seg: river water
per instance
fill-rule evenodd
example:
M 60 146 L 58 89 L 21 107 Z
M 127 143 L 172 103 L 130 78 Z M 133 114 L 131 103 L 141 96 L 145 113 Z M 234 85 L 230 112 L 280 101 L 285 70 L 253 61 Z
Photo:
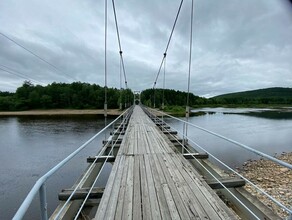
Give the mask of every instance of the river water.
M 37 179 L 103 128 L 105 120 L 93 116 L 65 117 L 42 116 L 44 117 L 0 117 L 0 159 L 1 163 L 0 170 L 0 219 L 11 219 L 27 194 Z M 190 122 L 228 137 L 271 155 L 292 151 L 292 112 L 288 111 L 269 111 L 242 109 L 224 109 L 220 108 L 212 109 L 196 109 L 202 115 L 190 118 Z M 47 188 L 48 192 L 48 203 L 49 215 L 54 210 L 58 202 L 57 196 L 61 189 L 70 188 L 86 167 L 86 157 L 96 155 L 101 146 L 102 136 L 91 144 L 79 155 L 48 181 Z M 257 159 L 258 157 L 234 145 L 227 143 L 189 126 L 188 131 L 188 136 L 217 157 L 233 167 L 241 166 L 243 162 L 249 159 Z M 36 198 L 25 219 L 39 219 L 38 197 Z M 97 185 L 103 186 L 106 182 L 105 180 L 110 168 L 108 166 Z M 173 119 L 166 119 L 173 126 L 182 132 L 182 125 Z

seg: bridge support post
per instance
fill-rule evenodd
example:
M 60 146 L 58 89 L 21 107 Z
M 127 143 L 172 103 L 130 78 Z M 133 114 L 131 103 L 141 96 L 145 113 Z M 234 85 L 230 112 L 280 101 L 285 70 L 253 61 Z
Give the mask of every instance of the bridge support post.
M 46 192 L 46 188 L 45 183 L 43 183 L 39 190 L 40 201 L 41 217 L 42 220 L 46 220 L 48 219 L 47 212 L 47 203 Z

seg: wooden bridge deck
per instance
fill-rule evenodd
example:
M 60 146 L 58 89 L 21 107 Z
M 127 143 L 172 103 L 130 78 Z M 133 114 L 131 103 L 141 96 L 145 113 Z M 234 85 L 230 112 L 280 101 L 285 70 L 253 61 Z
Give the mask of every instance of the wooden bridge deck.
M 178 153 L 173 145 L 161 131 L 155 125 L 139 106 L 136 106 L 131 117 L 127 130 L 114 164 L 101 201 L 94 219 L 201 219 L 237 219 L 234 215 L 212 190 L 182 155 Z

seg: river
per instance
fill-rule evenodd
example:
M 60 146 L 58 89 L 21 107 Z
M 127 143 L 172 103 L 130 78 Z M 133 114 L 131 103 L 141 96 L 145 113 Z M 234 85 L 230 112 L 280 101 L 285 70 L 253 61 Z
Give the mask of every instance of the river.
M 0 171 L 0 219 L 11 219 L 25 197 L 34 184 L 36 180 L 57 163 L 63 159 L 96 133 L 101 130 L 104 125 L 104 119 L 91 116 L 60 117 L 54 116 L 36 117 L 0 117 L 0 158 L 1 162 Z M 271 155 L 292 151 L 292 113 L 288 111 L 278 111 L 242 109 L 227 109 L 219 108 L 213 109 L 207 108 L 195 110 L 203 114 L 190 118 L 190 122 L 218 133 L 250 146 Z M 53 177 L 47 183 L 48 195 L 48 206 L 50 215 L 58 203 L 57 196 L 61 189 L 70 188 L 86 167 L 86 157 L 95 155 L 101 147 L 102 136 L 94 142 Z M 253 154 L 204 133 L 192 127 L 188 127 L 188 135 L 203 147 L 232 167 L 240 167 L 243 162 L 249 159 L 258 159 Z M 36 198 L 25 219 L 39 219 L 38 198 Z M 103 186 L 111 166 L 108 166 L 97 185 Z M 173 126 L 182 132 L 182 125 L 172 119 L 166 119 Z

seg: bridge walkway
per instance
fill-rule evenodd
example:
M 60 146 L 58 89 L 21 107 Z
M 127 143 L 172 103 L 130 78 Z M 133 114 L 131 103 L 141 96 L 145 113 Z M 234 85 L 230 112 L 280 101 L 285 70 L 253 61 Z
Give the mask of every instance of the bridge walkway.
M 140 106 L 136 106 L 134 110 L 111 172 L 102 198 L 94 219 L 201 219 L 237 219 L 236 215 L 226 206 L 189 163 L 176 149 L 168 139 L 156 126 L 144 112 Z

